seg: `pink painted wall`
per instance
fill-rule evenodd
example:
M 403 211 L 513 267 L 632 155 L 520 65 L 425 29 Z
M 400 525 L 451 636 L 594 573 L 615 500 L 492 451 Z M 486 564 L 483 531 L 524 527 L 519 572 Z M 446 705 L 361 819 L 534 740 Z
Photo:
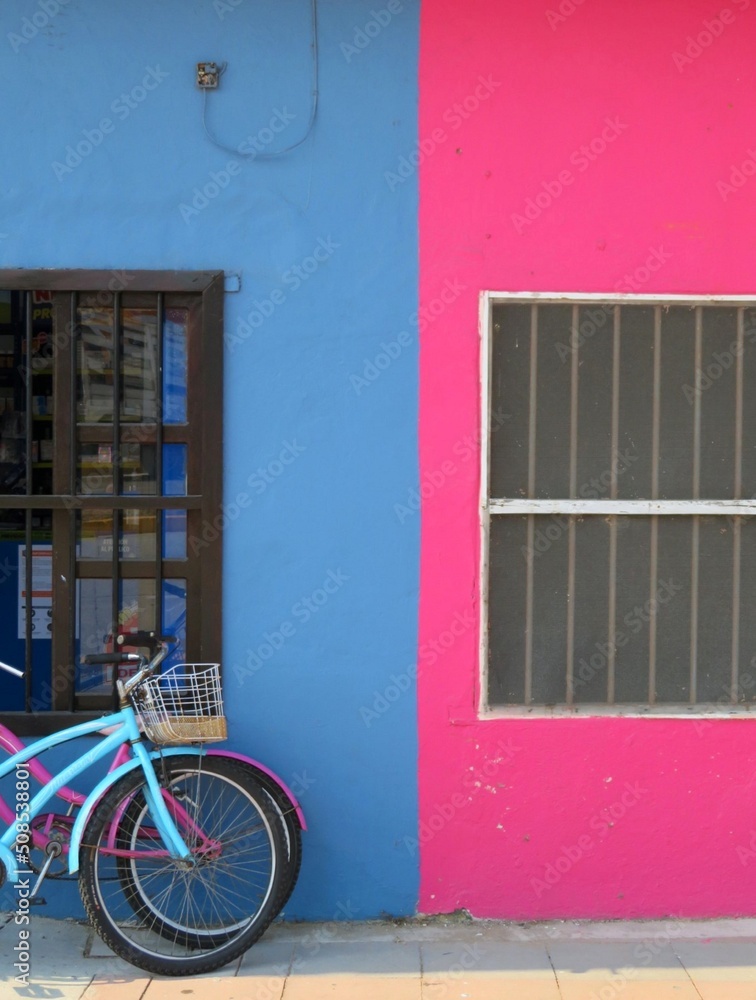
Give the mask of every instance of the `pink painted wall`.
M 612 291 L 659 247 L 671 257 L 654 273 L 638 272 L 639 290 L 648 293 L 756 293 L 756 177 L 723 195 L 716 185 L 756 150 L 756 2 L 730 2 L 716 39 L 689 63 L 673 58 L 723 7 L 703 0 L 637 0 L 633 4 L 585 0 L 564 20 L 549 24 L 545 2 L 424 0 L 422 8 L 420 94 L 421 303 L 429 306 L 451 282 L 461 284 L 427 325 L 421 347 L 421 481 L 427 484 L 423 516 L 419 694 L 421 843 L 421 912 L 444 912 L 463 907 L 482 918 L 694 916 L 756 913 L 756 851 L 748 868 L 748 845 L 756 825 L 756 719 L 714 721 L 634 719 L 532 719 L 477 721 L 477 670 L 478 555 L 478 300 L 480 290 Z M 511 219 L 561 174 L 564 190 L 531 222 Z M 609 119 L 623 127 L 603 152 L 586 162 L 578 149 L 601 135 Z

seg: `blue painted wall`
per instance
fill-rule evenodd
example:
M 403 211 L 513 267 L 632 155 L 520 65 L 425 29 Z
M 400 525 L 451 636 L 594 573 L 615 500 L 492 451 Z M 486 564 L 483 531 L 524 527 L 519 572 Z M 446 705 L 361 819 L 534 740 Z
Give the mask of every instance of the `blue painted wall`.
M 3 156 L 0 162 L 0 267 L 186 268 L 242 272 L 242 291 L 226 296 L 225 391 L 224 493 L 228 524 L 223 534 L 225 690 L 235 746 L 268 762 L 299 789 L 309 823 L 302 876 L 286 916 L 310 920 L 412 913 L 417 899 L 417 860 L 404 845 L 416 830 L 417 751 L 415 686 L 388 703 L 375 700 L 416 658 L 419 526 L 417 515 L 400 522 L 394 509 L 417 483 L 417 359 L 411 317 L 417 308 L 416 177 L 391 187 L 383 176 L 416 147 L 418 5 L 393 0 L 391 16 L 380 0 L 319 0 L 320 104 L 314 130 L 298 149 L 273 161 L 248 160 L 215 147 L 202 131 L 202 96 L 194 84 L 194 63 L 210 59 L 229 64 L 219 91 L 208 96 L 208 125 L 227 146 L 269 151 L 297 141 L 307 131 L 311 86 L 311 21 L 308 0 L 141 0 L 113 5 L 87 0 L 39 3 L 4 0 L 0 44 L 4 51 Z M 51 915 L 74 913 L 73 895 L 49 891 Z

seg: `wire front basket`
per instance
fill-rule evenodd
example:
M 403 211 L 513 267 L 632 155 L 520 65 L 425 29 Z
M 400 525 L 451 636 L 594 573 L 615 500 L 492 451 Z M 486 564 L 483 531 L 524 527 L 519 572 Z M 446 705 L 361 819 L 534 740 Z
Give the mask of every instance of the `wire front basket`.
M 219 664 L 176 664 L 161 675 L 146 679 L 134 693 L 133 701 L 136 713 L 148 738 L 157 744 L 182 744 L 198 742 L 215 742 L 227 739 L 227 726 L 223 708 Z

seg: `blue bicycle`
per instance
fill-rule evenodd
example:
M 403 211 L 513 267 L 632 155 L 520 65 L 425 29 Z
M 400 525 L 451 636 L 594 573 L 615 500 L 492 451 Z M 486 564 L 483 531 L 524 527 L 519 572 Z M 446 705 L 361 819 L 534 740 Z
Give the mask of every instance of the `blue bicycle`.
M 114 682 L 120 709 L 110 715 L 63 730 L 25 747 L 6 727 L 0 727 L 0 743 L 13 754 L 0 768 L 0 778 L 16 771 L 16 811 L 0 800 L 0 815 L 9 825 L 0 840 L 0 883 L 19 881 L 27 866 L 39 874 L 32 898 L 45 878 L 77 873 L 83 903 L 93 927 L 114 952 L 138 967 L 159 975 L 186 975 L 212 971 L 238 957 L 258 939 L 280 911 L 294 888 L 301 860 L 301 831 L 305 826 L 300 807 L 284 783 L 260 763 L 240 755 L 207 749 L 205 744 L 226 738 L 218 664 L 179 664 L 160 676 L 159 669 L 173 639 L 140 632 L 117 635 L 118 651 L 88 656 L 87 663 L 138 664 L 133 678 Z M 54 776 L 35 759 L 41 752 L 82 736 L 99 733 L 103 739 Z M 110 770 L 87 797 L 68 788 L 71 779 L 115 750 Z M 69 804 L 65 815 L 43 811 L 55 795 Z M 33 797 L 24 789 L 30 775 L 43 785 Z M 149 647 L 151 659 L 122 647 Z

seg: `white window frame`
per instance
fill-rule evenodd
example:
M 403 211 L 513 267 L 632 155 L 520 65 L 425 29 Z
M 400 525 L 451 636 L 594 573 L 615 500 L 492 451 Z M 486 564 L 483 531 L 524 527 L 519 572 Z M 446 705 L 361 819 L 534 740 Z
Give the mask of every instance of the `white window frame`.
M 641 295 L 612 292 L 596 293 L 523 292 L 484 291 L 480 293 L 479 306 L 481 430 L 480 521 L 479 717 L 483 721 L 501 718 L 566 717 L 622 717 L 692 719 L 728 718 L 739 719 L 755 715 L 755 707 L 719 703 L 707 704 L 646 705 L 642 704 L 578 705 L 548 707 L 537 705 L 489 706 L 488 701 L 489 533 L 491 514 L 533 514 L 696 515 L 736 515 L 751 516 L 756 514 L 756 500 L 719 501 L 705 500 L 608 500 L 498 499 L 489 497 L 490 467 L 490 416 L 493 332 L 493 307 L 500 304 L 573 305 L 610 304 L 614 305 L 749 306 L 756 307 L 756 295 L 689 295 L 667 294 Z M 531 378 L 530 397 L 534 399 L 534 386 Z M 738 389 L 742 398 L 742 369 Z

